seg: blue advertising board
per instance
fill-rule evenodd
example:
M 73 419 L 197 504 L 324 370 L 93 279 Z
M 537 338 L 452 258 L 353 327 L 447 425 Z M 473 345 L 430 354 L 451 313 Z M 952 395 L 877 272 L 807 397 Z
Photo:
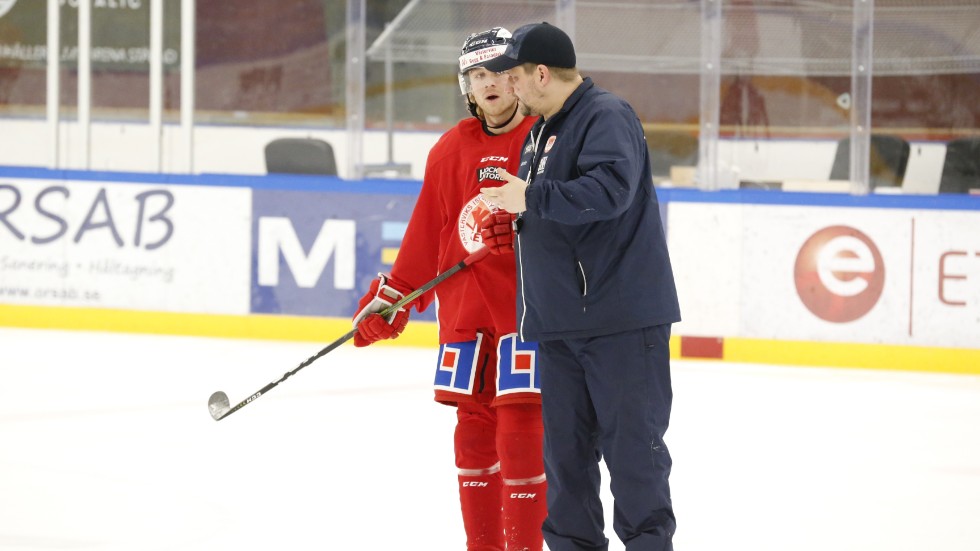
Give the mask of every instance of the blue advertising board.
M 407 186 L 404 193 L 391 192 L 369 193 L 359 192 L 285 189 L 254 189 L 252 219 L 251 313 L 336 317 L 350 317 L 356 312 L 359 300 L 379 273 L 390 270 L 416 201 L 418 186 Z M 413 313 L 413 319 L 435 320 L 434 308 L 420 315 Z

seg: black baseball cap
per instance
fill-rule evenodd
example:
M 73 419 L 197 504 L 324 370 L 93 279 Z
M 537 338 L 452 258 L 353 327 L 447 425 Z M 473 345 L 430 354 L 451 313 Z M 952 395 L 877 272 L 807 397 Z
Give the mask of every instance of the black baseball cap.
M 574 68 L 576 64 L 576 55 L 571 39 L 564 31 L 545 22 L 521 26 L 513 34 L 504 53 L 486 63 L 484 67 L 489 71 L 500 72 L 508 70 L 524 63 L 532 63 L 561 68 Z

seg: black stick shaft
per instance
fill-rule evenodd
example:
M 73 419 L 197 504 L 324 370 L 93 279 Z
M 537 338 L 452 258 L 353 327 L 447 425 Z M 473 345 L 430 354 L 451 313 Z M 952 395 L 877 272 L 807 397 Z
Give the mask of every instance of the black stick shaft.
M 443 281 L 468 266 L 484 258 L 490 251 L 488 247 L 483 247 L 462 260 L 379 313 L 383 318 L 411 302 Z M 214 418 L 220 420 L 244 407 L 272 389 L 287 379 L 352 338 L 356 332 L 356 327 L 328 345 L 290 371 L 286 372 L 281 378 L 268 384 L 250 396 Z

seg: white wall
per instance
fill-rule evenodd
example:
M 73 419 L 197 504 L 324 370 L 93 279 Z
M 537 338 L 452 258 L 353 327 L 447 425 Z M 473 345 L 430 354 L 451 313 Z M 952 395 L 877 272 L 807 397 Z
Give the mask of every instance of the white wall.
M 265 174 L 264 147 L 271 140 L 282 137 L 314 137 L 324 139 L 333 146 L 341 178 L 346 177 L 347 135 L 345 130 L 326 130 L 291 127 L 253 127 L 226 125 L 198 125 L 194 132 L 194 173 Z M 152 129 L 146 124 L 102 122 L 91 125 L 89 170 L 154 172 Z M 49 167 L 48 128 L 44 121 L 20 119 L 0 119 L 0 165 Z M 410 163 L 412 179 L 422 179 L 427 153 L 440 136 L 439 132 L 399 132 L 394 139 L 394 163 Z M 85 169 L 79 145 L 81 141 L 77 124 L 63 122 L 60 127 L 59 169 Z M 182 172 L 185 164 L 179 126 L 165 125 L 162 138 L 162 172 Z M 364 163 L 379 164 L 387 161 L 387 134 L 383 131 L 365 131 L 364 136 Z
M 347 134 L 345 130 L 326 130 L 291 127 L 252 127 L 233 125 L 199 125 L 194 130 L 194 173 L 265 174 L 263 147 L 271 140 L 281 137 L 314 137 L 323 139 L 333 145 L 341 177 L 347 177 Z M 723 168 L 731 169 L 743 180 L 827 180 L 837 147 L 834 140 L 726 140 L 719 143 L 719 158 Z M 91 170 L 154 172 L 151 128 L 145 124 L 119 123 L 93 123 L 91 131 Z M 19 119 L 0 119 L 0 165 L 27 166 L 48 166 L 48 130 L 45 121 Z M 938 189 L 945 149 L 942 143 L 913 142 L 903 189 L 911 193 L 935 193 Z M 426 156 L 439 137 L 439 132 L 397 132 L 394 139 L 394 162 L 411 164 L 411 179 L 422 179 Z M 185 165 L 178 126 L 166 125 L 163 130 L 163 172 L 181 172 Z M 60 168 L 84 168 L 80 152 L 78 130 L 74 123 L 61 123 Z M 387 161 L 387 134 L 383 131 L 366 131 L 364 135 L 364 163 L 379 164 Z

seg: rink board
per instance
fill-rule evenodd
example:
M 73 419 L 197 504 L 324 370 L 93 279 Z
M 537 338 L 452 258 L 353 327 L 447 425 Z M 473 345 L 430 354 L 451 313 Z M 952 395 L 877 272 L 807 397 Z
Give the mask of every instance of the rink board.
M 416 181 L 345 181 L 329 177 L 198 175 L 160 175 L 0 168 L 0 325 L 298 340 L 327 343 L 349 331 L 349 318 L 368 283 L 393 263 L 421 184 Z M 660 190 L 684 321 L 674 326 L 673 356 L 737 361 L 971 373 L 980 373 L 980 198 L 875 196 L 733 191 Z M 432 345 L 436 340 L 433 308 L 411 323 L 400 344 Z
M 975 210 L 739 204 L 716 204 L 672 201 L 668 210 L 670 245 L 685 320 L 675 330 L 684 335 L 731 336 L 761 339 L 969 348 L 980 348 L 980 212 Z

